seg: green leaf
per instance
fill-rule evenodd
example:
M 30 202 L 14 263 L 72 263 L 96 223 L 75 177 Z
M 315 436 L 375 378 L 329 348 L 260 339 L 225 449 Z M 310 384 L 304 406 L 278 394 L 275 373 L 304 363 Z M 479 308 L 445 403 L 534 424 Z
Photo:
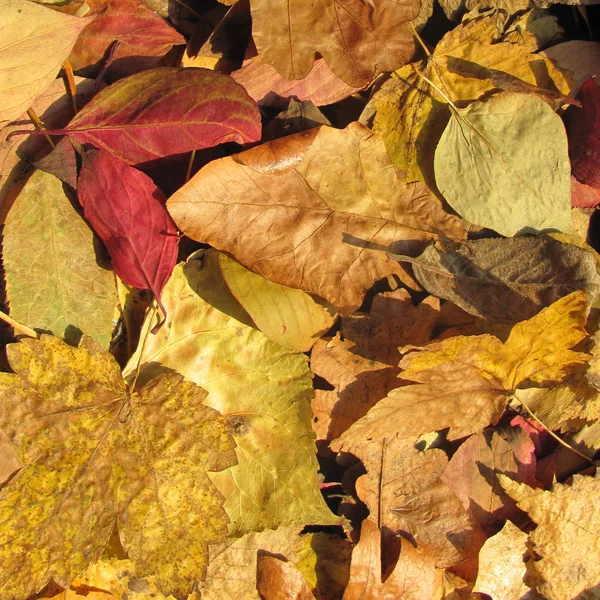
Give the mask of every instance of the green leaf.
M 306 357 L 302 353 L 287 350 L 272 342 L 261 332 L 251 326 L 251 321 L 227 288 L 220 271 L 218 253 L 208 252 L 204 267 L 194 254 L 184 264 L 177 265 L 161 296 L 167 312 L 166 321 L 154 336 L 148 332 L 158 323 L 159 317 L 151 312 L 144 325 L 139 346 L 125 370 L 125 375 L 132 377 L 140 364 L 138 380 L 142 382 L 167 369 L 175 369 L 208 391 L 209 395 L 205 403 L 231 418 L 235 426 L 234 434 L 238 465 L 219 473 L 211 473 L 211 479 L 226 498 L 224 506 L 231 520 L 230 535 L 240 535 L 252 531 L 299 524 L 332 524 L 338 522 L 326 506 L 318 487 L 316 458 L 310 401 L 313 394 L 311 376 Z
M 534 96 L 507 92 L 494 95 L 485 102 L 474 102 L 464 109 L 455 109 L 437 147 L 434 162 L 435 177 L 439 190 L 454 209 L 462 216 L 475 224 L 490 228 L 508 237 L 521 233 L 534 233 L 547 230 L 572 231 L 570 214 L 571 186 L 566 133 L 561 119 L 545 102 Z
M 111 271 L 99 265 L 95 249 L 94 234 L 74 208 L 64 191 L 62 182 L 52 175 L 37 170 L 29 180 L 15 202 L 6 220 L 4 231 L 4 249 L 3 256 L 10 313 L 13 318 L 31 327 L 49 331 L 72 342 L 76 342 L 81 331 L 92 338 L 107 348 L 111 338 L 113 316 L 117 302 L 115 279 Z

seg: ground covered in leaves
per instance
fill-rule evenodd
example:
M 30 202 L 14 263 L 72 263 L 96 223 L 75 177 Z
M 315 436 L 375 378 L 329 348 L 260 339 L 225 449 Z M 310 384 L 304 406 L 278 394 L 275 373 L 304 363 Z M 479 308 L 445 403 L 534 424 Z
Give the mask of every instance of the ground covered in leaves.
M 0 600 L 288 599 L 321 600 L 591 599 L 600 597 L 600 482 L 595 466 L 600 443 L 600 261 L 595 207 L 600 203 L 600 73 L 597 7 L 541 0 L 332 0 L 277 2 L 273 0 L 96 0 L 36 3 L 25 0 L 0 0 L 0 200 L 5 348 L 0 375 Z

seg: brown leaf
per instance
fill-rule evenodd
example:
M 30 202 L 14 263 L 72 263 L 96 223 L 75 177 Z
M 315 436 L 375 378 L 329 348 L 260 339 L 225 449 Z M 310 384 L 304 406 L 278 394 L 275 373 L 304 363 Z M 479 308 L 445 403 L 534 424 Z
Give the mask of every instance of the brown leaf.
M 447 567 L 455 565 L 476 554 L 478 547 L 474 545 L 479 537 L 475 533 L 466 511 L 458 497 L 441 478 L 448 461 L 444 451 L 433 448 L 422 453 L 414 447 L 414 440 L 393 438 L 380 443 L 366 442 L 354 452 L 362 461 L 368 473 L 357 480 L 356 489 L 358 496 L 370 509 L 370 518 L 381 525 L 383 542 L 398 534 L 416 544 L 418 549 L 427 553 L 434 561 L 436 567 Z
M 322 0 L 310 3 L 281 3 L 274 0 L 251 0 L 253 35 L 259 54 L 263 60 L 272 65 L 288 80 L 302 79 L 310 73 L 316 53 L 321 55 L 334 73 L 349 85 L 359 87 L 370 81 L 378 72 L 395 70 L 410 59 L 414 50 L 414 43 L 407 26 L 409 21 L 419 14 L 420 3 L 411 1 L 377 0 L 373 2 L 358 2 L 351 0 Z
M 323 127 L 268 143 L 234 156 L 211 162 L 169 199 L 168 208 L 179 228 L 189 237 L 230 253 L 242 264 L 274 282 L 318 294 L 334 305 L 342 315 L 350 314 L 360 306 L 364 293 L 376 280 L 394 272 L 394 267 L 381 251 L 395 242 L 397 246 L 420 247 L 424 240 L 442 237 L 461 238 L 465 235 L 458 219 L 447 215 L 430 195 L 424 184 L 404 184 L 389 161 L 382 140 L 358 123 L 351 123 L 344 131 Z
M 417 551 L 407 542 L 403 542 L 399 560 L 390 576 L 382 584 L 380 536 L 377 526 L 371 521 L 367 519 L 362 522 L 360 541 L 353 551 L 350 575 L 350 580 L 342 600 L 422 600 L 433 597 L 440 584 L 440 573 L 436 571 L 430 557 Z
M 299 570 L 291 563 L 279 559 L 272 556 L 265 555 L 258 557 L 257 566 L 257 589 L 264 600 L 316 600 Z

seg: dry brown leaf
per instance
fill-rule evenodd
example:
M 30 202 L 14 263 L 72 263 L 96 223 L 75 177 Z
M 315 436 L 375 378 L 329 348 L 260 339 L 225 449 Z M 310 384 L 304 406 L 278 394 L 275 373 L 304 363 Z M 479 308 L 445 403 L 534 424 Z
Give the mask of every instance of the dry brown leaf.
M 517 483 L 502 474 L 499 479 L 505 489 L 517 502 L 519 507 L 527 512 L 537 527 L 530 535 L 534 551 L 542 558 L 534 564 L 536 571 L 545 579 L 538 589 L 549 600 L 562 600 L 575 597 L 579 600 L 591 600 L 597 598 L 600 587 L 600 563 L 597 558 L 600 553 L 600 478 L 574 475 L 572 486 L 555 483 L 552 490 L 534 489 L 524 484 Z
M 263 600 L 315 600 L 315 597 L 310 590 L 305 580 L 299 570 L 291 563 L 272 556 L 264 555 L 258 557 L 257 563 L 256 586 Z
M 406 542 L 402 544 L 400 557 L 393 571 L 382 584 L 380 534 L 376 524 L 367 519 L 362 523 L 360 540 L 353 551 L 350 575 L 350 580 L 342 600 L 425 600 L 433 597 L 441 582 L 441 573 L 434 568 L 432 559 L 425 554 L 419 552 Z
M 466 511 L 457 495 L 440 479 L 448 462 L 445 452 L 436 448 L 421 452 L 414 447 L 414 440 L 393 438 L 378 444 L 369 441 L 356 451 L 367 469 L 367 474 L 360 477 L 356 483 L 357 494 L 370 510 L 370 518 L 380 525 L 384 544 L 397 534 L 417 544 L 417 548 L 433 559 L 436 567 L 449 567 L 477 555 L 479 535 L 474 530 Z
M 580 40 L 574 40 L 555 45 L 541 52 L 541 56 L 548 58 L 560 69 L 567 72 L 568 77 L 570 81 L 570 92 L 573 97 L 578 93 L 580 87 L 586 80 L 600 72 L 600 43 Z
M 303 79 L 311 70 L 316 53 L 323 57 L 332 71 L 349 85 L 360 87 L 370 81 L 378 72 L 394 70 L 409 61 L 414 51 L 414 42 L 406 23 L 419 15 L 420 3 L 409 0 L 378 0 L 374 2 L 357 2 L 353 0 L 320 0 L 313 2 L 282 3 L 275 0 L 251 0 L 253 35 L 259 54 L 263 60 L 272 65 L 288 80 Z
M 361 305 L 364 293 L 377 280 L 395 272 L 395 267 L 381 250 L 405 246 L 411 255 L 427 240 L 445 237 L 460 239 L 466 235 L 458 219 L 445 213 L 423 184 L 406 184 L 401 181 L 390 161 L 380 138 L 358 123 L 351 123 L 345 130 L 323 127 L 270 142 L 237 155 L 212 162 L 202 169 L 169 199 L 168 208 L 179 228 L 189 237 L 230 253 L 242 264 L 276 283 L 309 291 L 327 299 L 343 315 L 349 315 Z

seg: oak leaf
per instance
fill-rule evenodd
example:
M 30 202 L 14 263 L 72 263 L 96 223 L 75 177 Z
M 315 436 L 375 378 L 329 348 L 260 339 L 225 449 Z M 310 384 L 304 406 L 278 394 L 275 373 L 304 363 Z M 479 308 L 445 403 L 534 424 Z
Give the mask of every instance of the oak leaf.
M 81 31 L 92 19 L 63 14 L 27 0 L 3 0 L 0 4 L 0 37 L 2 41 L 0 52 L 0 90 L 3 100 L 0 109 L 0 127 L 17 118 L 28 109 L 31 105 L 52 83 L 69 53 Z
M 260 115 L 257 107 L 242 87 L 226 76 L 204 69 L 163 67 L 143 71 L 120 80 L 100 92 L 74 117 L 66 128 L 50 131 L 57 135 L 66 135 L 82 144 L 90 144 L 111 153 L 130 164 L 136 164 L 175 154 L 212 147 L 225 142 L 236 142 L 242 144 L 260 139 L 261 131 Z
M 468 248 L 459 248 L 451 252 L 443 252 L 431 245 L 417 258 L 395 256 L 398 260 L 410 262 L 419 283 L 430 293 L 453 302 L 468 312 L 490 321 L 502 323 L 514 323 L 533 316 L 543 308 L 562 297 L 578 289 L 586 291 L 594 299 L 600 292 L 600 280 L 595 257 L 591 252 L 571 244 L 563 243 L 548 236 L 523 236 L 509 239 L 493 238 L 469 241 Z
M 83 153 L 82 166 L 78 181 L 78 197 L 87 220 L 104 243 L 111 258 L 114 271 L 125 283 L 141 289 L 151 289 L 161 307 L 160 294 L 170 276 L 177 260 L 178 248 L 178 233 L 165 207 L 166 197 L 148 176 L 107 152 L 93 149 Z
M 205 403 L 231 418 L 234 425 L 239 465 L 210 477 L 226 499 L 224 506 L 231 520 L 230 533 L 240 535 L 252 531 L 298 524 L 333 524 L 339 522 L 326 506 L 318 487 L 314 438 L 310 424 L 311 375 L 304 354 L 283 349 L 253 327 L 251 320 L 228 289 L 220 271 L 218 253 L 208 252 L 204 267 L 198 256 L 192 255 L 185 264 L 177 265 L 161 296 L 167 312 L 166 321 L 155 335 L 148 332 L 160 321 L 157 313 L 151 310 L 144 325 L 139 346 L 124 371 L 129 378 L 134 377 L 139 365 L 138 381 L 142 382 L 168 369 L 175 369 L 210 392 Z
M 412 1 L 375 0 L 371 2 L 359 2 L 355 0 L 320 0 L 314 4 L 294 3 L 281 4 L 273 0 L 251 0 L 252 32 L 260 57 L 266 62 L 274 66 L 282 76 L 289 80 L 305 78 L 311 70 L 315 56 L 318 52 L 337 76 L 351 86 L 362 87 L 381 71 L 393 71 L 411 59 L 414 49 L 414 42 L 408 28 L 408 22 L 419 14 L 420 4 Z
M 436 148 L 434 160 L 435 179 L 441 194 L 458 213 L 472 223 L 492 229 L 505 236 L 549 230 L 573 231 L 570 212 L 571 199 L 570 167 L 565 129 L 561 119 L 544 101 L 534 95 L 503 92 L 481 102 L 474 102 L 464 109 L 453 109 L 451 118 Z
M 52 175 L 37 170 L 26 183 L 9 213 L 4 227 L 3 254 L 7 298 L 12 318 L 31 327 L 51 332 L 72 342 L 78 342 L 77 332 L 84 332 L 108 349 L 114 327 L 112 322 L 117 301 L 116 288 L 113 274 L 99 263 L 95 248 L 98 241 L 86 223 L 73 206 L 60 181 Z
M 600 482 L 598 478 L 575 475 L 571 486 L 555 483 L 550 491 L 532 488 L 522 483 L 513 482 L 508 476 L 500 476 L 501 483 L 510 496 L 516 500 L 520 508 L 527 512 L 538 527 L 529 534 L 535 553 L 542 557 L 533 565 L 544 581 L 537 588 L 548 600 L 561 600 L 568 598 L 592 599 L 597 597 L 600 580 L 600 566 L 596 558 L 600 550 Z
M 325 126 L 268 143 L 234 156 L 211 162 L 168 199 L 168 209 L 178 226 L 187 236 L 232 254 L 240 263 L 274 282 L 314 293 L 326 299 L 344 316 L 360 307 L 364 293 L 377 280 L 395 271 L 381 250 L 396 242 L 396 246 L 419 247 L 424 240 L 442 237 L 461 238 L 465 235 L 458 219 L 445 213 L 423 184 L 404 184 L 390 162 L 381 140 L 359 124 L 352 123 L 344 130 L 336 130 Z
M 496 423 L 504 410 L 508 397 L 518 387 L 539 383 L 560 382 L 564 377 L 589 359 L 589 355 L 569 349 L 587 336 L 584 326 L 587 313 L 587 301 L 585 292 L 573 292 L 531 318 L 514 326 L 505 344 L 493 335 L 459 336 L 418 349 L 404 357 L 400 363 L 402 379 L 415 381 L 421 384 L 399 387 L 393 390 L 331 445 L 333 450 L 351 452 L 366 439 L 378 440 L 395 435 L 401 438 L 416 437 L 423 433 L 449 428 L 448 439 L 455 439 L 480 431 L 490 423 Z
M 16 374 L 1 373 L 0 382 L 3 400 L 0 409 L 0 425 L 15 445 L 25 465 L 0 492 L 0 507 L 3 517 L 0 527 L 0 590 L 4 597 L 23 599 L 40 590 L 51 579 L 65 588 L 99 558 L 117 521 L 121 542 L 141 575 L 153 574 L 162 593 L 184 595 L 191 591 L 194 580 L 203 578 L 207 560 L 207 543 L 226 536 L 227 520 L 221 496 L 209 479 L 206 471 L 223 469 L 236 462 L 229 422 L 203 403 L 206 392 L 174 372 L 162 374 L 137 390 L 128 390 L 116 361 L 85 336 L 77 349 L 49 335 L 37 340 L 26 340 L 8 347 L 9 360 Z

